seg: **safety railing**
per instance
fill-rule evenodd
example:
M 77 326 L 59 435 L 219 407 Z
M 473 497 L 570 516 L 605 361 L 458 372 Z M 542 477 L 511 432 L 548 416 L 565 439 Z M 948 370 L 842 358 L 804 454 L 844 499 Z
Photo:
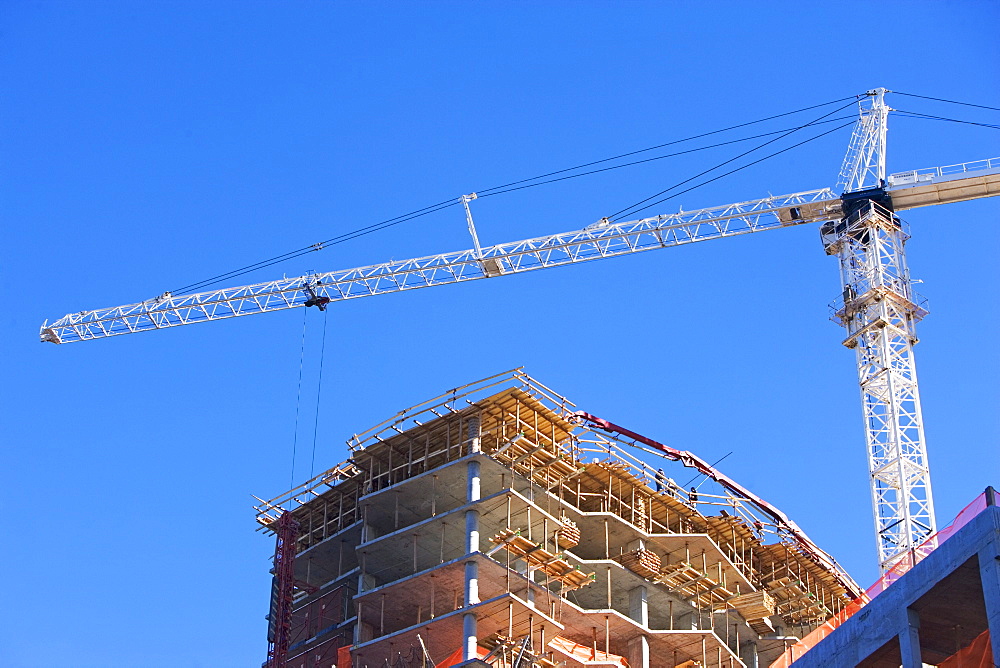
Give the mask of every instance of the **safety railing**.
M 1000 170 L 1000 157 L 950 165 L 914 170 L 893 174 L 888 177 L 889 186 L 892 187 L 917 184 L 935 181 L 939 179 L 951 178 L 968 173 L 986 170 Z

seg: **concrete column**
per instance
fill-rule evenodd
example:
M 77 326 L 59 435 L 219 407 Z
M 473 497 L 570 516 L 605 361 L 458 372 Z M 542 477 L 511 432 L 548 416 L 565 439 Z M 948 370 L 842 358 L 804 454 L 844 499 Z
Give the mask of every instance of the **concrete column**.
M 467 502 L 471 503 L 481 499 L 481 485 L 480 462 L 476 460 L 468 461 L 467 468 Z
M 474 561 L 465 562 L 464 602 L 466 607 L 473 605 L 480 602 L 478 586 L 478 563 Z
M 630 668 L 650 668 L 650 650 L 648 638 L 644 635 L 640 635 L 628 641 L 628 656 L 627 658 Z
M 758 660 L 757 646 L 756 642 L 748 641 L 740 645 L 740 659 L 747 668 L 758 668 L 759 665 Z
M 986 611 L 986 615 L 991 641 L 992 651 L 995 663 L 1000 655 L 1000 554 L 998 554 L 998 544 L 995 542 L 979 551 L 978 556 L 981 581 Z
M 675 611 L 676 617 L 675 619 L 674 630 L 699 630 L 699 621 L 698 616 L 694 611 L 684 612 L 683 610 L 677 611 L 675 605 Z
M 479 510 L 469 510 L 465 512 L 466 535 L 466 553 L 469 554 L 480 551 Z
M 476 417 L 471 417 L 466 422 L 466 426 L 471 452 L 481 452 L 480 418 Z
M 370 542 L 374 540 L 378 537 L 377 530 L 373 526 L 369 524 L 365 521 L 362 526 L 362 543 Z
M 362 512 L 362 530 L 361 543 L 368 542 L 375 540 L 378 536 L 378 532 L 373 526 L 369 524 L 368 517 L 369 506 L 365 505 Z
M 476 628 L 476 612 L 467 612 L 462 617 L 462 661 L 471 661 L 479 658 L 477 649 L 479 644 Z M 479 563 L 468 560 L 465 564 L 465 606 L 479 604 Z M 479 510 L 466 510 L 465 515 L 465 550 L 468 555 L 479 551 Z M 473 503 L 481 499 L 479 461 L 470 461 L 468 465 L 465 497 L 467 502 Z M 472 446 L 472 452 L 479 452 L 479 419 L 470 420 L 469 429 L 474 435 Z
M 917 612 L 907 608 L 905 612 L 905 628 L 899 633 L 899 639 L 902 663 L 902 668 L 923 668 L 923 663 L 921 657 L 919 634 L 920 619 Z
M 478 658 L 477 645 L 478 647 L 477 628 L 477 617 L 475 613 L 467 613 L 463 615 L 463 661 L 470 661 Z
M 645 627 L 649 627 L 648 608 L 648 590 L 646 586 L 637 586 L 629 591 L 629 617 L 640 624 Z

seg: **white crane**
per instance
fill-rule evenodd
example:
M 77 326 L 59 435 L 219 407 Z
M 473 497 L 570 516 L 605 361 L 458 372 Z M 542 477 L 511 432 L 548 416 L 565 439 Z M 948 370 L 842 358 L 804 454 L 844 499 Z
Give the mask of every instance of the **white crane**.
M 919 207 L 1000 195 L 1000 158 L 900 173 L 886 178 L 885 158 L 888 111 L 881 88 L 859 97 L 860 114 L 841 171 L 837 191 L 827 188 L 624 222 L 604 220 L 575 231 L 481 248 L 468 205 L 476 194 L 462 196 L 474 249 L 185 295 L 167 293 L 140 303 L 69 314 L 41 328 L 42 342 L 68 343 L 304 306 L 325 307 L 335 301 L 511 274 L 707 240 L 818 222 L 825 250 L 839 259 L 844 296 L 834 305 L 834 319 L 848 330 L 844 345 L 855 350 L 862 397 L 879 559 L 883 572 L 907 557 L 936 529 L 912 346 L 917 342 L 914 326 L 927 313 L 911 286 L 903 248 L 908 236 L 896 212 Z

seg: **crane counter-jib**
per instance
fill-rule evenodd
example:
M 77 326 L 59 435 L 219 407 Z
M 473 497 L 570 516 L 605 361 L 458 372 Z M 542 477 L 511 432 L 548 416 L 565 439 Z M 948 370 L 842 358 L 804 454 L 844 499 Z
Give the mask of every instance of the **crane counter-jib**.
M 210 291 L 183 295 L 164 294 L 144 302 L 69 314 L 41 328 L 41 341 L 57 343 L 73 342 L 316 304 L 323 307 L 330 302 L 511 274 L 707 240 L 836 219 L 841 211 L 839 196 L 827 188 L 624 222 L 601 221 L 583 229 L 486 247 L 478 251 L 467 250 Z

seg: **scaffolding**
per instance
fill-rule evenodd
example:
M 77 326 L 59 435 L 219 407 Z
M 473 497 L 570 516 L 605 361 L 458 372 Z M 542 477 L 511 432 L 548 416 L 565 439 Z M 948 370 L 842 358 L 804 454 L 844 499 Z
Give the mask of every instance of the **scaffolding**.
M 660 657 L 656 665 L 738 666 L 780 655 L 788 637 L 801 637 L 845 607 L 860 591 L 848 575 L 779 513 L 739 487 L 707 481 L 704 491 L 685 492 L 659 468 L 685 466 L 685 461 L 646 463 L 629 439 L 580 424 L 576 405 L 517 369 L 451 391 L 406 410 L 350 439 L 351 459 L 270 501 L 257 500 L 257 521 L 271 533 L 287 510 L 300 524 L 294 577 L 304 588 L 295 595 L 293 618 L 293 641 L 288 652 L 290 666 L 408 666 L 443 665 L 454 656 L 495 666 L 649 666 L 650 656 Z M 319 601 L 336 591 L 343 615 L 324 627 L 307 620 Z

